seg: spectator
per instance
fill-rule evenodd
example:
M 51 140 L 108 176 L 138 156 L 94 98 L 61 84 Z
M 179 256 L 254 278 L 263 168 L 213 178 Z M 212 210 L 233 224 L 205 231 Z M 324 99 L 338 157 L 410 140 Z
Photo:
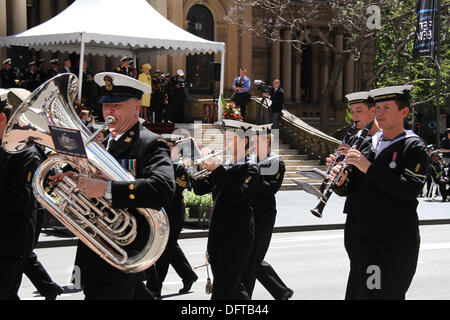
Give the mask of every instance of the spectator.
M 152 92 L 150 89 L 150 93 L 146 94 L 143 95 L 141 101 L 141 106 L 140 117 L 144 119 L 148 122 L 150 122 L 151 115 L 150 112 L 150 108 L 151 96 Z M 146 63 L 141 66 L 141 72 L 138 77 L 138 80 L 149 85 L 151 87 L 152 83 L 151 78 L 150 71 L 152 67 L 149 63 Z
M 440 144 L 440 150 L 443 154 L 443 158 L 446 164 L 450 164 L 450 128 L 447 128 L 446 131 L 445 135 L 441 141 Z
M 249 92 L 251 85 L 251 81 L 246 75 L 247 70 L 240 67 L 240 74 L 238 78 L 237 76 L 233 82 L 232 88 L 236 91 L 233 98 L 233 102 L 240 107 L 242 117 L 245 122 L 246 108 L 246 104 L 249 97 Z
M 280 80 L 276 78 L 273 82 L 273 88 L 271 94 L 266 93 L 262 93 L 263 96 L 270 99 L 272 102 L 271 106 L 268 108 L 266 120 L 267 123 L 272 123 L 272 129 L 279 129 L 279 121 L 281 117 L 282 110 L 284 107 L 283 103 L 284 101 L 284 92 L 280 85 Z

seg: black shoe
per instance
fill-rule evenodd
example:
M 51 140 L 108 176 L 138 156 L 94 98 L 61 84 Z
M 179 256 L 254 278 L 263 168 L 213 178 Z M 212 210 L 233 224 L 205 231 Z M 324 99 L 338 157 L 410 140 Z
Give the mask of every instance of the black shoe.
M 284 293 L 280 298 L 280 300 L 289 300 L 292 296 L 294 292 L 290 289 L 288 289 L 288 290 L 284 292 Z
M 56 300 L 56 297 L 64 292 L 63 288 L 62 288 L 58 285 L 54 285 L 50 291 L 45 295 L 45 300 Z
M 198 278 L 198 276 L 195 276 L 197 277 L 188 280 L 184 280 L 183 278 L 183 288 L 179 290 L 179 293 L 184 294 L 189 292 L 194 282 L 196 282 Z

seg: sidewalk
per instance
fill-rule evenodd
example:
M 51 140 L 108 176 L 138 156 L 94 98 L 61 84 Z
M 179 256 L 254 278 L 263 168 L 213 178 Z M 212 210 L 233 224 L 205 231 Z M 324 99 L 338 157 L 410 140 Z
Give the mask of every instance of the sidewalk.
M 302 191 L 294 190 L 289 191 L 281 191 L 276 194 L 278 211 L 274 232 L 289 232 L 322 230 L 343 229 L 346 217 L 342 212 L 344 205 L 345 199 L 333 193 L 324 210 L 322 218 L 318 218 L 311 214 L 310 210 L 316 207 L 318 203 L 318 199 L 313 196 Z M 442 203 L 439 196 L 432 202 L 425 198 L 419 198 L 418 212 L 420 224 L 450 224 L 450 202 Z M 50 230 L 43 230 L 39 239 L 38 248 L 76 245 L 77 239 L 59 232 L 55 232 Z M 205 229 L 188 229 L 184 228 L 179 238 L 190 238 L 207 237 L 208 231 Z

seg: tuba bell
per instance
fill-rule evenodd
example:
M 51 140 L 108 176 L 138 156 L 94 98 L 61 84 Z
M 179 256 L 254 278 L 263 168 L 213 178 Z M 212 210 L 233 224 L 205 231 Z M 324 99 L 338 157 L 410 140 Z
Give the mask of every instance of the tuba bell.
M 37 200 L 68 229 L 93 251 L 114 267 L 124 272 L 133 273 L 142 271 L 154 264 L 164 250 L 169 236 L 169 225 L 167 216 L 163 209 L 159 210 L 142 208 L 134 209 L 139 213 L 135 216 L 126 210 L 112 208 L 112 202 L 102 197 L 91 199 L 78 189 L 74 180 L 67 176 L 50 192 L 46 192 L 46 178 L 50 172 L 59 170 L 66 165 L 72 166 L 81 175 L 92 178 L 116 181 L 135 181 L 133 175 L 122 167 L 91 134 L 90 130 L 84 126 L 72 106 L 78 91 L 78 78 L 69 72 L 50 79 L 33 92 L 16 110 L 7 125 L 3 138 L 3 147 L 7 152 L 18 153 L 35 144 L 55 150 L 54 143 L 48 126 L 80 131 L 88 159 L 68 155 L 56 154 L 48 157 L 35 172 L 33 180 L 33 191 Z M 139 238 L 138 231 L 143 232 L 140 238 L 145 237 L 146 241 L 144 245 L 136 248 L 135 240 Z M 138 225 L 137 221 L 146 221 Z

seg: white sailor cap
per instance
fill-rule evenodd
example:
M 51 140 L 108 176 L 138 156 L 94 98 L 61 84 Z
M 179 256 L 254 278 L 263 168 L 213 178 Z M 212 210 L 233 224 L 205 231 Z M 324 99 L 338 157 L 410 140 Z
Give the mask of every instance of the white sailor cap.
M 7 105 L 8 104 L 7 101 L 7 95 L 9 91 L 8 89 L 4 89 L 0 88 L 0 107 L 3 107 Z
M 371 96 L 369 91 L 362 91 L 360 92 L 356 92 L 345 95 L 346 99 L 347 99 L 349 104 L 366 103 L 373 103 L 373 99 Z
M 255 133 L 259 135 L 260 134 L 270 134 L 271 132 L 273 123 L 268 123 L 270 124 L 265 124 L 253 127 L 253 131 L 255 131 Z
M 437 149 L 435 150 L 429 153 L 431 154 L 429 155 L 442 156 L 443 153 L 439 150 L 441 149 Z
M 370 93 L 371 97 L 373 98 L 375 102 L 378 102 L 392 100 L 409 100 L 410 98 L 410 91 L 413 86 L 411 85 L 403 85 L 401 86 L 393 86 L 375 89 L 371 90 Z
M 98 102 L 101 103 L 109 103 L 122 102 L 127 100 L 133 98 L 141 99 L 143 94 L 147 94 L 151 92 L 151 87 L 148 85 L 131 77 L 119 73 L 111 72 L 103 72 L 95 75 L 94 79 L 97 84 L 101 87 L 101 96 Z
M 121 62 L 126 61 L 130 61 L 131 59 L 131 57 L 129 56 L 125 56 L 120 59 Z
M 31 92 L 25 89 L 21 88 L 11 88 L 9 89 L 0 89 L 0 107 L 4 107 L 8 105 L 12 106 L 13 110 L 19 106 L 22 102 L 30 96 Z
M 3 64 L 11 64 L 12 62 L 11 58 L 9 58 L 5 59 L 2 63 Z
M 248 123 L 241 121 L 229 119 L 224 119 L 223 122 L 226 130 L 227 129 L 231 129 L 238 133 L 243 134 L 248 136 L 249 134 L 252 135 L 254 134 L 254 131 L 251 129 L 256 126 L 256 125 Z
M 176 142 L 182 139 L 184 137 L 180 135 L 168 134 L 161 134 L 161 137 L 167 142 Z

